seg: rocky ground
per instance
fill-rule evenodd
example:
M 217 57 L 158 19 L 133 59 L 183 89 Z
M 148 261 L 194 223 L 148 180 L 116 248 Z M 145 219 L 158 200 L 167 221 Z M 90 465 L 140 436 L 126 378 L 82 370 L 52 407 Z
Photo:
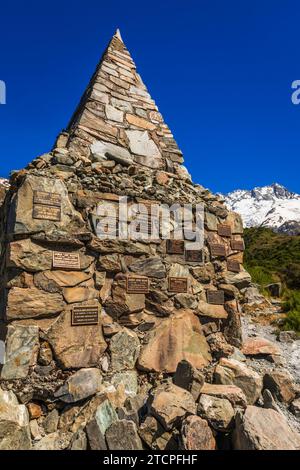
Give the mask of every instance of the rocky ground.
M 163 374 L 141 375 L 137 385 L 130 371 L 119 372 L 119 379 L 112 378 L 104 362 L 100 368 L 88 368 L 77 371 L 59 371 L 47 346 L 40 350 L 38 363 L 25 380 L 3 382 L 0 391 L 0 449 L 19 449 L 82 450 L 86 449 L 103 450 L 140 450 L 144 449 L 163 450 L 179 449 L 194 450 L 237 449 L 247 450 L 282 449 L 292 450 L 300 449 L 300 396 L 298 358 L 300 351 L 300 342 L 292 332 L 281 332 L 278 337 L 278 329 L 266 322 L 266 317 L 270 314 L 270 310 L 260 310 L 260 316 L 243 315 L 242 319 L 243 331 L 243 345 L 241 349 L 228 350 L 228 345 L 218 343 L 219 359 L 201 370 L 194 367 L 186 360 L 179 361 L 175 374 Z M 114 336 L 114 344 L 111 348 L 115 367 L 135 364 L 139 345 L 132 331 L 124 329 Z M 124 359 L 124 349 L 120 349 L 120 340 L 127 353 Z

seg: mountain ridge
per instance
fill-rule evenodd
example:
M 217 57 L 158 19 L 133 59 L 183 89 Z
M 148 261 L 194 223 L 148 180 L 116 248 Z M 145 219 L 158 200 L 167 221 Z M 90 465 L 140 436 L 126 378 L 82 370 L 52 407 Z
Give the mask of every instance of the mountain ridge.
M 222 196 L 228 208 L 239 213 L 242 217 L 245 227 L 266 227 L 280 233 L 286 233 L 292 235 L 296 235 L 300 234 L 300 195 L 294 192 L 289 191 L 286 187 L 278 183 L 273 184 L 260 187 L 256 187 L 251 190 L 244 190 L 238 189 Z

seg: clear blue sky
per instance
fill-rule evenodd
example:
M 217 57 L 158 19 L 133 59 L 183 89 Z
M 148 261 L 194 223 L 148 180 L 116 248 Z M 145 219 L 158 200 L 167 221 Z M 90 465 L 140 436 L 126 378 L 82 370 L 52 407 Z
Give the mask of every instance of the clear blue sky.
M 280 182 L 292 190 L 300 192 L 299 166 L 300 148 L 300 107 L 291 103 L 291 82 L 300 78 L 300 50 L 299 46 L 300 12 L 300 1 L 278 0 L 164 0 L 159 1 L 91 0 L 87 2 L 70 0 L 0 2 L 0 80 L 5 80 L 7 87 L 7 105 L 0 105 L 0 175 L 7 176 L 10 170 L 23 167 L 36 156 L 50 149 L 56 136 L 66 125 L 101 55 L 116 27 L 120 28 L 124 41 L 136 62 L 138 69 L 185 155 L 185 162 L 195 181 L 215 191 L 226 192 L 235 189 Z

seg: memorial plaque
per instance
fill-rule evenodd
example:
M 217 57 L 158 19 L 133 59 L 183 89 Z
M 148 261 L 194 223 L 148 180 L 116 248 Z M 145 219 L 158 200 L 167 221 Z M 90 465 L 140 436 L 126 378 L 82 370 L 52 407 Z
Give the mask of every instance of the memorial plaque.
M 128 276 L 127 279 L 126 285 L 126 289 L 127 293 L 137 293 L 135 294 L 148 293 L 149 291 L 149 279 L 145 277 L 136 277 L 132 276 L 132 277 Z
M 169 277 L 169 292 L 178 293 L 187 293 L 188 289 L 188 279 L 184 277 Z
M 226 248 L 224 244 L 210 244 L 210 248 L 211 254 L 212 256 L 221 257 L 226 257 Z
M 231 240 L 231 246 L 232 250 L 239 251 L 244 251 L 245 249 L 244 241 L 242 240 L 233 240 L 235 239 Z
M 183 255 L 184 253 L 184 241 L 182 240 L 178 240 L 168 239 L 166 243 L 166 250 L 168 254 L 178 254 Z
M 77 270 L 81 268 L 80 262 L 80 258 L 79 253 L 61 252 L 53 252 L 53 268 L 61 268 L 65 270 L 68 269 L 72 270 L 73 269 Z
M 239 261 L 232 259 L 231 259 L 227 261 L 227 267 L 228 271 L 236 272 L 236 273 L 240 272 L 240 265 Z
M 217 231 L 218 229 L 218 235 L 222 237 L 232 237 L 231 226 L 227 224 L 218 224 Z
M 224 291 L 216 290 L 208 290 L 207 293 L 207 302 L 210 304 L 219 305 L 223 305 L 224 303 Z
M 185 260 L 189 262 L 195 262 L 199 263 L 203 262 L 203 254 L 202 250 L 186 250 L 185 253 Z
M 33 198 L 33 203 L 36 204 L 51 206 L 61 207 L 61 195 L 57 193 L 53 193 L 41 191 L 34 191 Z
M 33 207 L 33 212 L 32 217 L 35 219 L 45 220 L 56 221 L 61 221 L 61 208 L 56 206 L 48 205 L 35 204 Z
M 98 325 L 99 310 L 98 306 L 79 306 L 77 307 L 73 307 L 71 319 L 71 325 L 74 326 L 95 325 Z

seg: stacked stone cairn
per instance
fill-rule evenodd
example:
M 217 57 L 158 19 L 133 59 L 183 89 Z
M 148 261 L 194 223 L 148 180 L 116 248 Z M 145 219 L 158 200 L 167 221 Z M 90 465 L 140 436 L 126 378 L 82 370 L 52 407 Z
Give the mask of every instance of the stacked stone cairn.
M 23 170 L 12 173 L 9 189 L 1 208 L 1 339 L 5 344 L 5 360 L 1 370 L 0 405 L 0 449 L 111 449 L 187 449 L 246 448 L 251 445 L 244 420 L 245 409 L 251 418 L 268 424 L 274 410 L 255 407 L 263 386 L 260 377 L 243 363 L 239 300 L 240 290 L 248 286 L 251 279 L 243 267 L 243 228 L 239 215 L 228 211 L 220 198 L 192 181 L 183 164 L 182 154 L 137 71 L 136 67 L 117 30 L 108 46 L 67 129 L 60 134 L 52 151 L 37 158 Z M 191 255 L 184 247 L 185 242 L 164 239 L 144 240 L 101 239 L 97 235 L 97 209 L 107 202 L 118 211 L 119 196 L 127 196 L 129 203 L 162 204 L 205 204 L 205 242 L 202 250 Z M 293 432 L 285 429 L 286 448 L 296 446 Z M 277 427 L 284 426 L 279 415 Z M 252 417 L 258 411 L 266 415 Z

